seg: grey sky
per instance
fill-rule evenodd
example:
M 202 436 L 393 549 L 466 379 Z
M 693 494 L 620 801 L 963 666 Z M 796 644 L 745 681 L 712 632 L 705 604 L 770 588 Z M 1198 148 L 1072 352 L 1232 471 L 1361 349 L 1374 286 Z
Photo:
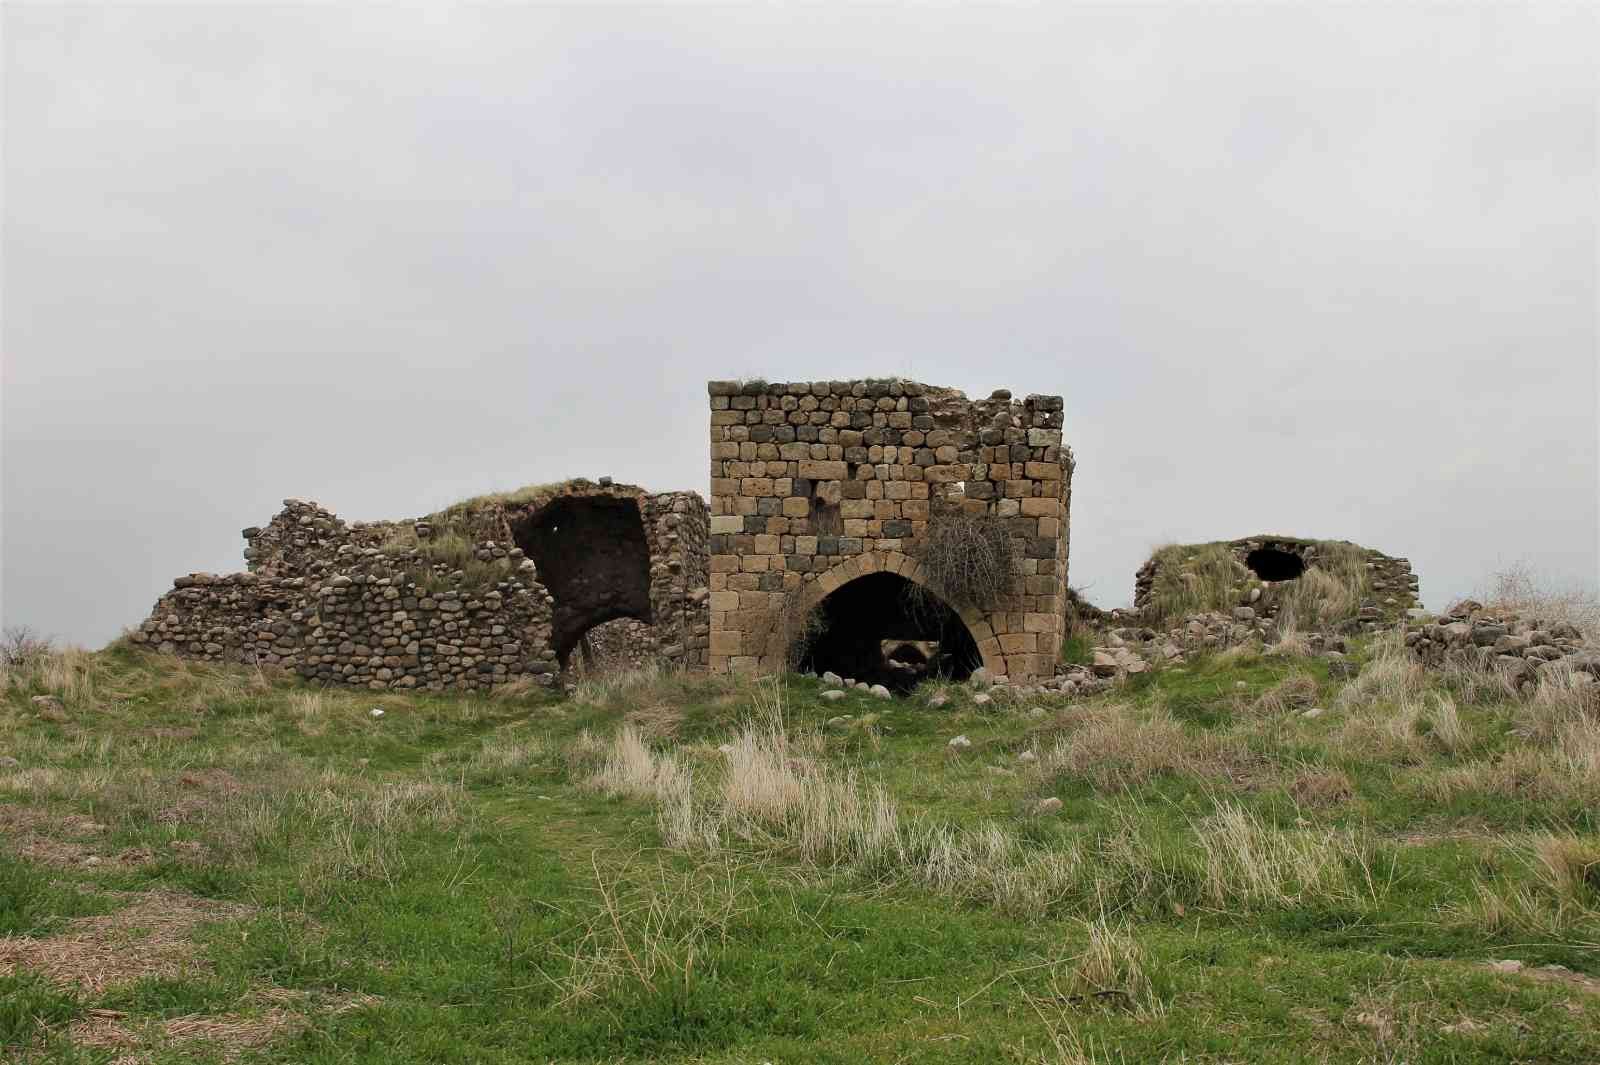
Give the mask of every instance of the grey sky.
M 317 499 L 351 520 L 417 515 L 465 494 L 574 475 L 610 475 L 659 489 L 707 489 L 706 378 L 830 379 L 898 374 L 982 393 L 1061 392 L 1078 465 L 1072 520 L 1072 580 L 1105 606 L 1129 601 L 1134 569 L 1156 543 L 1275 531 L 1353 539 L 1412 559 L 1434 607 L 1521 558 L 1559 584 L 1593 584 L 1597 566 L 1597 20 L 1579 5 L 1406 9 L 1394 5 L 1005 10 L 685 9 L 69 8 L 4 6 L 3 620 L 97 645 L 140 619 L 180 572 L 241 569 L 239 528 L 264 522 L 288 495 Z

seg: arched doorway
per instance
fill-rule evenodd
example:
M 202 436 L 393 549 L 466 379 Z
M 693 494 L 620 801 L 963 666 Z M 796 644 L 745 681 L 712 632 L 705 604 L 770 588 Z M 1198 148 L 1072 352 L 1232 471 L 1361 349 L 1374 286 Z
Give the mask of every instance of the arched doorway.
M 649 624 L 652 620 L 650 593 L 650 554 L 640 510 L 636 500 L 606 496 L 571 496 L 559 498 L 513 527 L 514 541 L 536 565 L 539 579 L 555 599 L 552 640 L 563 669 L 585 633 L 596 626 L 618 618 L 634 618 Z
M 897 692 L 906 692 L 922 680 L 935 676 L 965 681 L 983 662 L 977 643 L 963 620 L 950 606 L 905 577 L 895 572 L 872 572 L 849 581 L 822 598 L 811 611 L 794 650 L 800 671 L 820 673 L 829 671 L 856 680 L 882 684 Z

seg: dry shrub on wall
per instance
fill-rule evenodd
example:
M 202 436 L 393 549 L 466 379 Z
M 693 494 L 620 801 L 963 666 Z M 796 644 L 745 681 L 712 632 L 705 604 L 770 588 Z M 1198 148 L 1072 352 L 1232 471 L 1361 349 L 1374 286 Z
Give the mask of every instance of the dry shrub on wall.
M 1478 596 L 1492 613 L 1515 614 L 1549 622 L 1564 622 L 1576 626 L 1589 643 L 1600 643 L 1600 590 L 1575 586 L 1557 587 L 1541 576 L 1527 563 L 1520 562 L 1495 575 L 1488 591 Z
M 1017 549 L 1004 520 L 991 511 L 968 511 L 945 507 L 933 512 L 924 535 L 911 549 L 920 565 L 925 587 L 913 584 L 906 593 L 914 606 L 931 606 L 926 599 L 931 594 L 955 609 L 992 610 L 1014 591 L 1019 570 Z

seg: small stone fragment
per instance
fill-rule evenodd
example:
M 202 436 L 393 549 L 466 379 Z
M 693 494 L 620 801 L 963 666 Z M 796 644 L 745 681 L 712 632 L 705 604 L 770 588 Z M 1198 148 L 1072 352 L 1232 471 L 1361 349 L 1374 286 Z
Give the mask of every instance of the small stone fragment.
M 835 689 L 832 689 L 821 692 L 819 697 L 825 701 L 834 702 L 845 698 L 846 694 L 843 690 Z
M 1052 796 L 1039 800 L 1034 807 L 1034 815 L 1043 816 L 1058 813 L 1064 806 L 1062 799 Z
M 973 745 L 966 735 L 962 734 L 955 737 L 950 740 L 947 745 L 949 749 L 958 753 L 970 749 Z

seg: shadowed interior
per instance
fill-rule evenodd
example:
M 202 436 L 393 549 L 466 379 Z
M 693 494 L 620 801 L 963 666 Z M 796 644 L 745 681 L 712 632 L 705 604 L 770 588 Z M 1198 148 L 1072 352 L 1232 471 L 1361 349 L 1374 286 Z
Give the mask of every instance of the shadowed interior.
M 913 583 L 894 573 L 876 573 L 863 576 L 835 590 L 819 603 L 812 636 L 800 655 L 800 670 L 819 673 L 830 671 L 850 679 L 882 684 L 896 692 L 908 691 L 923 679 L 934 676 L 964 681 L 982 662 L 974 638 L 954 610 L 933 596 L 909 596 Z M 916 641 L 929 641 L 938 645 L 931 656 L 910 645 Z M 894 650 L 886 656 L 886 641 Z
M 649 549 L 638 504 L 628 499 L 575 497 L 557 500 L 513 529 L 514 541 L 536 564 L 539 578 L 555 599 L 552 640 L 563 668 L 584 634 L 595 626 L 623 616 L 651 622 Z
M 1274 582 L 1286 581 L 1299 578 L 1305 570 L 1305 564 L 1302 558 L 1295 553 L 1272 547 L 1262 547 L 1251 551 L 1246 558 L 1246 566 L 1263 581 Z

